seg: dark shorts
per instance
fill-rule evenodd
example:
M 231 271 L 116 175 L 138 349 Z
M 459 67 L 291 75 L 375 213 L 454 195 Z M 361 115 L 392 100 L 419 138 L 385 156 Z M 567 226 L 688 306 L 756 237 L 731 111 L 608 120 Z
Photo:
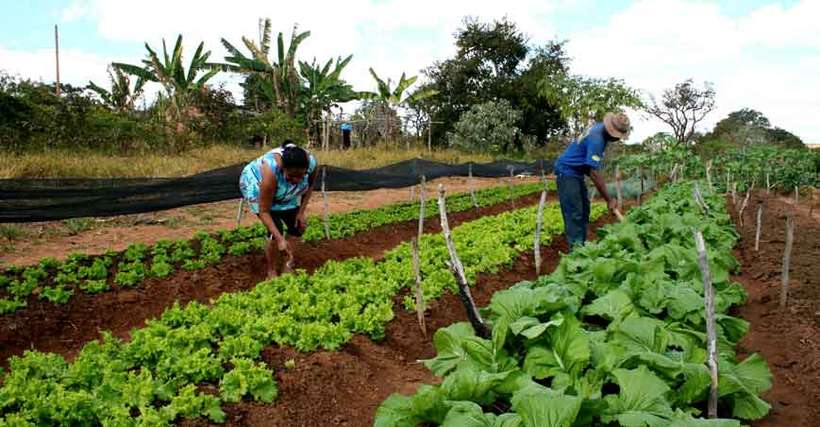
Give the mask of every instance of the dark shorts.
M 271 210 L 270 213 L 274 223 L 280 233 L 285 233 L 285 228 L 287 228 L 287 235 L 299 237 L 303 234 L 304 230 L 297 227 L 296 220 L 299 208 L 293 208 L 295 209 L 283 210 Z

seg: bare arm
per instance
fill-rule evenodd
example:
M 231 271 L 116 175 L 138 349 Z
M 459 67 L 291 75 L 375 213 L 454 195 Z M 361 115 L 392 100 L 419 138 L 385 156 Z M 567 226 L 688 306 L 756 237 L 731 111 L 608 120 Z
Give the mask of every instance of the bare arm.
M 284 241 L 284 238 L 275 225 L 272 218 L 270 211 L 274 195 L 277 189 L 277 181 L 272 169 L 267 163 L 263 163 L 261 167 L 262 175 L 262 181 L 260 185 L 259 213 L 258 216 L 273 237 L 276 242 Z
M 605 199 L 610 210 L 614 211 L 616 207 L 616 201 L 612 199 L 608 193 L 604 179 L 599 170 L 595 169 L 590 169 L 590 176 L 596 188 L 601 196 Z
M 311 197 L 316 184 L 316 179 L 318 172 L 319 167 L 317 165 L 312 173 L 308 178 L 309 181 L 307 190 L 302 197 L 297 217 L 304 219 L 305 211 L 306 213 L 307 206 Z

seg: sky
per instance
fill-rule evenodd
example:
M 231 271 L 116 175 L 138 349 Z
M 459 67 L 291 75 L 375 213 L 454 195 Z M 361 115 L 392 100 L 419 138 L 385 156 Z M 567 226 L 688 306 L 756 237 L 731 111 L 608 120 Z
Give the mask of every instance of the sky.
M 223 37 L 239 46 L 242 36 L 257 39 L 259 17 L 271 17 L 274 31 L 289 35 L 294 25 L 312 34 L 300 47 L 299 58 L 324 60 L 353 53 L 353 59 L 343 75 L 357 90 L 375 90 L 367 69 L 372 66 L 382 77 L 397 80 L 403 71 L 413 76 L 437 60 L 454 55 L 454 34 L 467 14 L 487 21 L 505 16 L 517 23 L 534 47 L 552 40 L 566 40 L 573 73 L 594 77 L 617 77 L 647 96 L 660 96 L 663 90 L 688 78 L 714 83 L 717 107 L 698 129 L 705 132 L 728 113 L 742 108 L 754 108 L 768 117 L 773 124 L 793 132 L 808 143 L 820 143 L 820 5 L 820 0 L 769 1 L 757 0 L 698 1 L 684 0 L 513 0 L 495 1 L 471 0 L 367 0 L 292 2 L 261 0 L 139 0 L 0 0 L 0 70 L 27 78 L 49 82 L 55 80 L 53 25 L 60 25 L 61 81 L 85 86 L 89 80 L 107 87 L 106 66 L 112 62 L 138 63 L 145 56 L 144 42 L 159 48 L 164 37 L 171 45 L 180 33 L 190 53 L 201 40 L 213 52 L 212 59 L 219 60 L 226 54 L 219 41 Z M 666 128 L 664 124 L 639 112 L 632 112 L 633 143 Z M 238 78 L 223 74 L 218 79 L 231 89 L 237 89 Z

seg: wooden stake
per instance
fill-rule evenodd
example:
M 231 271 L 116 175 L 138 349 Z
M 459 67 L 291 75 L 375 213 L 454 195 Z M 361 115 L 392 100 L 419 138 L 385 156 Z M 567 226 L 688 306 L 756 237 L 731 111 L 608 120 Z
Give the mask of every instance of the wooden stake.
M 718 382 L 717 334 L 716 329 L 715 312 L 714 291 L 708 261 L 704 239 L 701 232 L 697 230 L 693 230 L 694 239 L 698 255 L 698 262 L 702 275 L 702 279 L 704 287 L 704 295 L 706 315 L 707 343 L 708 365 L 710 370 L 711 382 L 708 403 L 708 414 L 709 418 L 717 418 Z
M 763 211 L 763 205 L 762 201 L 759 201 L 758 204 L 756 219 L 755 245 L 755 251 L 759 251 L 759 244 L 761 232 L 761 228 Z
M 428 122 L 428 133 L 427 144 L 428 153 L 429 155 L 432 151 L 432 138 L 431 134 L 432 128 L 432 122 Z
M 640 184 L 640 192 L 637 197 L 637 204 L 639 205 L 641 204 L 642 194 L 643 194 L 645 190 L 644 179 L 644 174 L 643 165 L 639 166 Z
M 731 189 L 731 193 L 733 206 L 736 210 L 737 209 L 737 205 L 736 194 L 737 183 L 736 182 L 732 182 Z
M 536 226 L 534 242 L 534 256 L 535 264 L 536 276 L 540 276 L 541 262 L 540 246 L 540 242 L 543 219 L 543 213 L 544 207 L 546 200 L 547 195 L 546 191 L 542 191 L 537 212 L 536 222 Z
M 723 194 L 727 194 L 730 193 L 730 173 L 727 169 L 726 176 L 726 182 L 725 193 Z
M 241 224 L 242 217 L 244 212 L 243 207 L 244 207 L 245 199 L 241 198 L 239 202 L 237 213 L 237 220 L 236 227 L 239 228 Z
M 471 162 L 468 166 L 468 186 L 472 202 L 474 209 L 478 210 L 479 209 L 473 183 L 472 164 Z
M 508 181 L 509 195 L 509 200 L 513 209 L 516 209 L 516 204 L 513 195 L 513 186 L 514 174 L 512 166 L 510 169 L 510 176 Z
M 711 177 L 712 160 L 709 160 L 706 165 L 706 176 L 708 185 L 711 192 L 714 192 L 714 188 Z
M 322 174 L 321 189 L 323 200 L 323 217 L 325 236 L 326 239 L 330 240 L 329 219 L 329 215 L 328 198 L 326 190 L 326 167 L 322 167 Z
M 420 203 L 419 213 L 418 232 L 418 238 L 420 242 L 420 240 L 423 234 L 425 213 L 426 194 L 426 179 L 425 175 L 421 175 L 421 182 L 419 191 Z
M 616 183 L 616 190 L 617 202 L 618 210 L 623 211 L 623 201 L 621 175 L 620 170 L 618 165 L 616 165 L 615 175 Z
M 448 222 L 445 201 L 445 192 L 443 184 L 439 184 L 438 189 L 438 201 L 442 231 L 450 257 L 450 261 L 446 263 L 454 276 L 459 289 L 459 296 L 466 310 L 468 318 L 475 331 L 478 336 L 486 338 L 490 336 L 490 332 L 483 320 L 476 306 L 473 298 L 471 294 L 462 263 L 458 257 L 452 237 Z
M 677 172 L 679 165 L 676 163 L 672 169 L 668 177 L 669 181 L 673 182 L 677 181 Z
M 420 265 L 419 245 L 419 241 L 416 237 L 411 240 L 412 252 L 412 259 L 415 278 L 415 290 L 417 318 L 420 328 L 424 336 L 427 336 L 426 330 L 425 313 L 426 309 L 422 289 L 422 281 Z
M 704 214 L 704 215 L 708 215 L 709 213 L 708 205 L 706 204 L 704 199 L 700 191 L 698 183 L 695 183 L 693 190 L 693 196 L 696 202 Z
M 798 205 L 799 201 L 799 188 L 800 187 L 796 186 L 794 188 L 794 201 L 795 205 Z
M 790 213 L 786 218 L 786 238 L 782 270 L 781 279 L 781 289 L 779 305 L 781 309 L 786 307 L 787 303 L 789 287 L 789 278 L 790 260 L 792 249 L 795 223 L 794 225 L 794 215 Z
M 415 193 L 416 187 L 415 185 L 411 185 L 410 190 L 409 188 L 410 194 L 409 199 L 411 202 L 415 202 L 416 197 Z
M 750 186 L 747 190 L 746 195 L 744 199 L 741 204 L 738 215 L 740 228 L 741 227 L 742 228 L 744 224 L 743 218 L 743 214 L 746 208 L 750 198 L 751 190 L 752 192 L 752 187 Z
M 766 193 L 767 195 L 770 194 L 771 185 L 770 184 L 770 174 L 767 170 L 766 175 Z

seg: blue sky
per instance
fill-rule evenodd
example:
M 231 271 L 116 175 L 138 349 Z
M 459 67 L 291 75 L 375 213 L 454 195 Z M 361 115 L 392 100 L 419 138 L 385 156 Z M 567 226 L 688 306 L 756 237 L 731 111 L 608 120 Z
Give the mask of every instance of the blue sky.
M 257 17 L 273 18 L 275 31 L 289 32 L 294 23 L 313 33 L 300 50 L 303 60 L 315 56 L 322 60 L 339 55 L 354 54 L 346 76 L 360 90 L 373 86 L 366 69 L 372 65 L 383 76 L 396 78 L 404 71 L 413 74 L 433 62 L 453 54 L 453 34 L 466 14 L 488 19 L 505 16 L 517 22 L 535 45 L 555 38 L 569 40 L 567 48 L 573 59 L 572 72 L 599 77 L 618 77 L 650 96 L 686 78 L 715 83 L 718 109 L 705 120 L 704 131 L 729 112 L 747 106 L 764 112 L 775 125 L 788 129 L 809 142 L 820 142 L 820 42 L 820 0 L 765 1 L 761 0 L 694 1 L 686 0 L 595 1 L 591 0 L 513 0 L 497 1 L 435 0 L 393 1 L 350 0 L 346 2 L 314 1 L 310 5 L 256 0 L 143 0 L 137 3 L 120 0 L 0 0 L 4 12 L 0 19 L 0 69 L 29 78 L 53 81 L 53 24 L 60 24 L 63 80 L 74 84 L 105 83 L 105 66 L 112 61 L 138 62 L 143 54 L 143 42 L 158 45 L 162 37 L 172 39 L 181 32 L 190 47 L 203 40 L 216 59 L 224 54 L 218 40 L 223 36 L 238 45 L 243 34 L 256 39 Z M 664 129 L 663 125 L 636 112 L 634 140 Z M 226 76 L 220 79 L 233 89 L 236 81 Z

